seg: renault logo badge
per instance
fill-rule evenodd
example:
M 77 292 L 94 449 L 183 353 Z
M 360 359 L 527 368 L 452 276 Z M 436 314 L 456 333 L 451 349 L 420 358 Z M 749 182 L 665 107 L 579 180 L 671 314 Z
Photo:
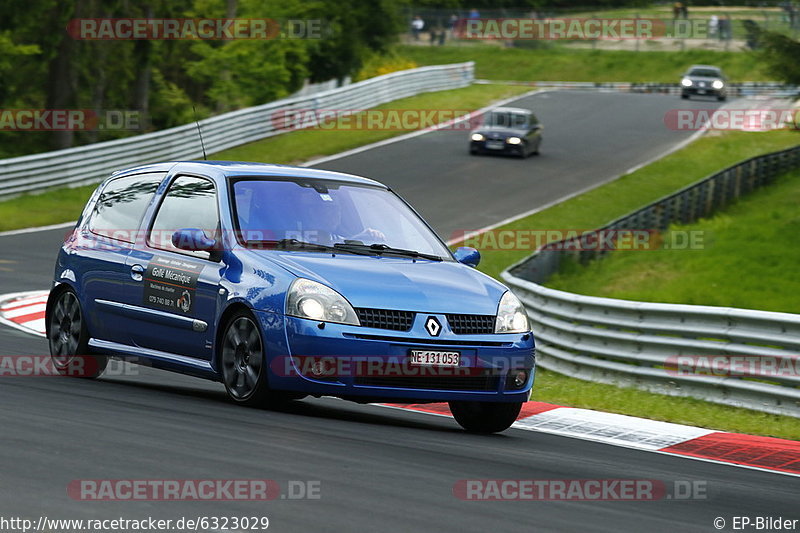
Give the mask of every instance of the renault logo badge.
M 439 321 L 433 316 L 429 316 L 426 321 L 424 326 L 427 331 L 430 335 L 435 337 L 438 336 L 441 331 L 442 327 Z

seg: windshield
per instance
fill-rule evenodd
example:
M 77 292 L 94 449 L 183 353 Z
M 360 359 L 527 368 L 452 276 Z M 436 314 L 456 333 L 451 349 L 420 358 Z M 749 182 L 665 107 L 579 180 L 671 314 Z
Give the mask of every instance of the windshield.
M 713 69 L 697 68 L 698 69 L 693 69 L 689 72 L 689 76 L 704 77 L 721 77 L 721 72 Z
M 488 114 L 485 124 L 488 126 L 502 127 L 516 129 L 526 128 L 528 124 L 528 115 L 519 113 L 503 112 L 495 111 Z
M 246 243 L 291 239 L 330 246 L 338 244 L 384 245 L 389 247 L 410 250 L 447 259 L 450 255 L 448 250 L 417 215 L 395 194 L 385 189 L 371 186 L 309 179 L 283 180 L 260 178 L 256 179 L 238 179 L 234 182 L 235 212 L 242 240 Z

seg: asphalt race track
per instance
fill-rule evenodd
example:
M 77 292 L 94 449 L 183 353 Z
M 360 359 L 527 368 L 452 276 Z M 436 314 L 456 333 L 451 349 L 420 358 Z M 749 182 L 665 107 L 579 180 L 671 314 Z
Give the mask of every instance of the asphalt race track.
M 227 403 L 222 385 L 134 366 L 135 375 L 106 377 L 94 382 L 64 378 L 2 378 L 0 385 L 0 515 L 36 518 L 152 518 L 267 516 L 270 530 L 314 532 L 477 531 L 714 531 L 713 520 L 722 516 L 730 527 L 733 515 L 797 517 L 797 478 L 514 429 L 490 437 L 465 434 L 448 418 L 326 399 L 306 400 L 276 411 L 240 408 Z M 663 112 L 676 107 L 716 107 L 716 102 L 682 101 L 674 97 L 604 93 L 550 92 L 522 99 L 517 105 L 534 108 L 546 126 L 541 156 L 525 160 L 468 156 L 465 132 L 443 130 L 326 163 L 322 167 L 367 175 L 389 184 L 419 209 L 445 239 L 456 229 L 475 229 L 599 183 L 653 157 L 686 138 L 692 132 L 672 132 L 663 125 Z M 645 479 L 663 482 L 699 482 L 706 488 L 705 499 L 601 502 L 464 502 L 453 495 L 453 485 L 464 479 Z M 97 502 L 74 500 L 66 490 L 71 481 L 85 479 L 274 479 L 287 496 L 289 481 L 319 482 L 319 499 L 278 499 L 267 502 Z M 1 237 L 0 293 L 48 288 L 55 254 L 65 229 Z M 0 326 L 2 354 L 46 354 L 46 341 Z

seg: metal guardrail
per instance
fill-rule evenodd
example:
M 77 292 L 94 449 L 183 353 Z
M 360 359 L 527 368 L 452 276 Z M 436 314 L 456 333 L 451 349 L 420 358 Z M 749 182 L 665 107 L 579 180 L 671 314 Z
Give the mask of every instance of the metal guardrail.
M 733 308 L 641 302 L 584 296 L 541 286 L 566 258 L 584 263 L 610 252 L 603 250 L 581 250 L 573 237 L 540 248 L 532 255 L 503 272 L 501 277 L 518 295 L 527 309 L 537 341 L 538 362 L 542 367 L 582 379 L 631 386 L 659 393 L 700 398 L 708 401 L 774 413 L 800 417 L 800 315 Z M 701 180 L 604 226 L 598 230 L 667 229 L 673 223 L 685 224 L 709 215 L 732 200 L 772 181 L 781 174 L 800 166 L 800 146 L 748 159 Z M 715 367 L 714 356 L 743 356 L 761 362 L 751 371 L 722 373 Z
M 200 121 L 207 153 L 211 154 L 236 146 L 285 132 L 281 125 L 282 113 L 294 110 L 353 110 L 370 108 L 394 100 L 426 92 L 459 88 L 470 85 L 474 78 L 474 62 L 423 67 L 388 74 L 320 93 L 281 100 L 212 117 Z M 203 156 L 195 123 L 126 138 L 44 153 L 0 160 L 0 198 L 27 192 L 33 192 L 57 186 L 73 186 L 97 182 L 108 176 L 113 170 L 159 161 L 194 159 Z
M 647 93 L 679 95 L 682 89 L 680 83 L 640 82 L 585 82 L 563 81 L 532 81 L 478 79 L 474 81 L 479 84 L 504 84 L 528 86 L 545 89 L 584 90 L 592 90 L 639 93 Z M 738 97 L 768 95 L 774 97 L 792 97 L 800 95 L 800 87 L 779 82 L 757 82 L 748 81 L 728 83 L 728 94 L 732 97 Z

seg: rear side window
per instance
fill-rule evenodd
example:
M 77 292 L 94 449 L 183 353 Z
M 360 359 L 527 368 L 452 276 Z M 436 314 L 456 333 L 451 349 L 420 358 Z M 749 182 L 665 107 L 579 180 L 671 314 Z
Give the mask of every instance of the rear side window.
M 147 173 L 112 180 L 105 186 L 94 206 L 88 227 L 92 233 L 131 243 L 135 242 L 138 229 L 145 211 L 165 174 L 161 173 Z
M 203 230 L 208 237 L 213 239 L 217 238 L 217 231 L 219 224 L 216 193 L 213 183 L 206 179 L 190 176 L 180 176 L 173 181 L 162 202 L 151 228 L 148 241 L 152 247 L 208 259 L 209 253 L 204 251 L 192 252 L 178 249 L 173 246 L 171 239 L 173 233 L 179 229 L 190 228 L 197 228 Z

